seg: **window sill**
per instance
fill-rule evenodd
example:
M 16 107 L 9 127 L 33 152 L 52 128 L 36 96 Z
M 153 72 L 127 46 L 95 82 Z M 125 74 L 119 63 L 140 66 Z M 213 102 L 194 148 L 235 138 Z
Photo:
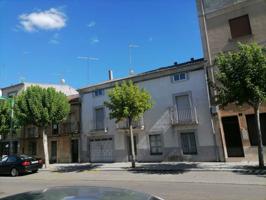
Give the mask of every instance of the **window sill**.
M 250 39 L 254 37 L 254 34 L 250 34 L 248 35 L 241 36 L 234 38 L 229 38 L 228 41 L 231 42 L 240 42 L 245 40 Z

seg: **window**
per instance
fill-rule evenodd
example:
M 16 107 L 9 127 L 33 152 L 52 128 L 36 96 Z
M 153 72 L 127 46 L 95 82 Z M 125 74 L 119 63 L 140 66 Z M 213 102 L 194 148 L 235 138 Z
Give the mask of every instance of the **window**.
M 11 91 L 13 92 L 10 92 L 6 95 L 10 98 L 13 97 L 17 95 L 17 91 Z
M 59 132 L 59 125 L 57 124 L 53 124 L 52 127 L 52 133 L 53 135 L 57 135 Z
M 37 155 L 37 148 L 36 141 L 30 141 L 28 145 L 28 153 L 31 155 Z
M 18 159 L 14 156 L 9 156 L 7 162 L 11 163 L 12 162 L 16 162 L 17 160 Z
M 161 155 L 162 153 L 162 148 L 161 135 L 157 134 L 159 135 L 151 135 L 149 136 L 150 144 L 150 154 L 153 155 Z
M 189 95 L 179 95 L 181 96 L 176 96 L 176 106 L 177 114 L 177 118 L 179 122 L 188 122 L 192 121 L 192 111 L 190 103 L 190 99 Z
M 95 118 L 96 122 L 95 120 L 96 126 L 96 130 L 103 130 L 105 128 L 104 125 L 104 108 L 102 107 L 100 108 L 96 108 L 95 111 Z
M 193 132 L 189 132 L 187 133 L 181 133 L 181 138 L 183 154 L 197 154 L 197 150 L 196 146 L 195 135 Z
M 232 19 L 229 20 L 229 24 L 231 33 L 232 39 L 251 34 L 251 29 L 250 25 L 249 16 L 247 15 L 243 15 L 245 16 L 242 16 Z
M 98 89 L 94 91 L 94 96 L 100 96 L 104 94 L 104 90 L 102 89 Z
M 38 134 L 37 127 L 31 126 L 33 127 L 28 127 L 27 130 L 28 137 L 31 138 L 38 137 Z
M 183 72 L 179 73 L 178 73 L 173 76 L 173 80 L 176 81 L 188 80 L 187 79 L 187 73 Z

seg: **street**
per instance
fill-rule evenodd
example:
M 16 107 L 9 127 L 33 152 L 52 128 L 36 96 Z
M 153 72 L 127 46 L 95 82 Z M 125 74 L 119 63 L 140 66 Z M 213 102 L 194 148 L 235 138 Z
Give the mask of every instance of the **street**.
M 35 174 L 30 174 L 17 177 L 1 176 L 0 179 L 0 197 L 6 196 L 12 194 L 35 190 L 43 189 L 48 187 L 61 186 L 102 186 L 124 188 L 153 194 L 168 200 L 175 200 L 180 199 L 191 200 L 197 199 L 199 200 L 204 199 L 231 200 L 235 199 L 248 200 L 257 200 L 266 199 L 266 174 L 252 174 L 236 172 L 212 171 L 197 171 L 175 172 L 146 172 L 112 171 L 84 170 L 79 171 L 61 172 L 41 171 Z

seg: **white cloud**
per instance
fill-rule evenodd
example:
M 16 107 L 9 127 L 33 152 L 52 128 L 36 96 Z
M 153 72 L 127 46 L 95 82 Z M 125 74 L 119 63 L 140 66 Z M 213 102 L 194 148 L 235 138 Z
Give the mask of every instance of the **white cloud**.
M 101 41 L 97 38 L 99 37 L 94 37 L 90 39 L 90 43 L 93 44 L 99 43 Z
M 55 33 L 55 35 L 54 33 L 52 37 L 49 41 L 49 43 L 54 44 L 59 44 L 60 43 L 59 38 L 59 33 Z
M 94 27 L 96 24 L 96 22 L 95 21 L 91 21 L 87 26 L 90 28 Z
M 21 24 L 23 29 L 28 32 L 32 32 L 38 30 L 51 30 L 56 29 L 58 30 L 66 26 L 66 21 L 67 19 L 65 14 L 59 10 L 54 8 L 51 8 L 51 9 L 43 11 L 28 13 L 30 14 L 23 14 L 19 16 L 20 24 Z

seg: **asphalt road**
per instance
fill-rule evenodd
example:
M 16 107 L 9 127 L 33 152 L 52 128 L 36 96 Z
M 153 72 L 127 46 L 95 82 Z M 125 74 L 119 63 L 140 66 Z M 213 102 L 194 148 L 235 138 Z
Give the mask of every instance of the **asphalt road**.
M 246 174 L 230 172 L 211 172 L 207 171 L 203 172 L 162 173 L 115 171 L 97 171 L 91 170 L 89 171 L 57 172 L 42 171 L 38 173 L 34 174 L 25 175 L 13 178 L 14 177 L 2 176 L 0 178 L 0 197 L 22 192 L 43 189 L 48 187 L 63 186 L 102 186 L 124 188 L 148 193 L 156 195 L 168 200 L 176 200 L 180 199 L 189 200 L 200 200 L 204 199 L 221 200 L 233 199 L 238 200 L 266 200 L 266 174 Z

